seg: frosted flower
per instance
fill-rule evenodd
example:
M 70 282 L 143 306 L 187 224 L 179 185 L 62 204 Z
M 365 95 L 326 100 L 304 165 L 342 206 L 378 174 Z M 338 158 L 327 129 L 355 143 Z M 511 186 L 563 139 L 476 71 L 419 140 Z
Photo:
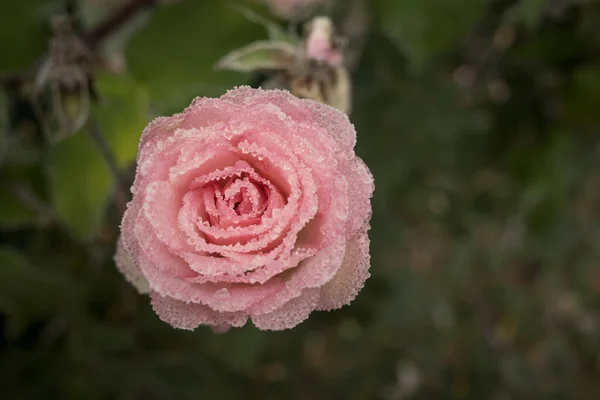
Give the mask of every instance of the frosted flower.
M 351 303 L 369 276 L 369 240 L 367 234 L 371 212 L 370 198 L 374 189 L 373 178 L 367 167 L 354 153 L 355 131 L 345 114 L 331 107 L 309 100 L 298 99 L 286 91 L 253 89 L 242 87 L 230 91 L 219 99 L 198 98 L 183 113 L 153 121 L 144 131 L 139 147 L 137 175 L 132 190 L 134 195 L 123 218 L 116 262 L 125 277 L 142 292 L 150 294 L 154 310 L 162 320 L 177 328 L 193 329 L 202 324 L 221 330 L 229 326 L 241 327 L 250 318 L 258 328 L 276 330 L 291 328 L 306 319 L 313 310 L 332 310 Z

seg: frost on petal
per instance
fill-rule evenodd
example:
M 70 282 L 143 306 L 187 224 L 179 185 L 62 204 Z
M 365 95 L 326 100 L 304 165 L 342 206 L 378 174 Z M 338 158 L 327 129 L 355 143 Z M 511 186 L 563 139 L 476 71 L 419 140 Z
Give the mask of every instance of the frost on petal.
M 371 200 L 374 190 L 374 178 L 368 168 L 360 158 L 356 157 L 341 168 L 342 174 L 347 177 L 348 185 L 349 213 L 346 223 L 346 237 L 349 239 L 354 236 L 361 226 L 370 220 L 372 209 L 371 204 Z
M 150 260 L 144 252 L 139 253 L 139 262 L 141 271 L 148 280 L 150 289 L 164 295 L 186 302 L 201 303 L 217 311 L 230 312 L 244 311 L 254 304 L 281 291 L 284 285 L 280 278 L 275 278 L 262 285 L 215 283 L 202 284 L 189 282 L 183 277 L 177 277 L 162 270 L 169 266 L 160 265 L 161 259 Z M 159 251 L 164 255 L 169 253 L 163 248 Z M 178 257 L 171 257 L 172 262 L 178 261 Z M 165 247 L 158 241 L 156 247 Z
M 342 265 L 335 276 L 326 284 L 321 289 L 320 299 L 317 308 L 319 310 L 331 310 L 339 308 L 350 303 L 357 295 L 370 275 L 369 272 L 370 265 L 369 240 L 367 233 L 369 226 L 365 224 L 352 239 L 348 242 Z
M 174 327 L 181 329 L 192 330 L 196 328 L 200 325 L 209 325 L 218 331 L 222 330 L 225 327 L 241 327 L 247 322 L 247 316 L 243 313 L 218 312 L 204 305 L 180 301 L 167 296 L 163 296 L 153 291 L 150 294 L 153 309 L 160 319 Z
M 192 103 L 185 111 L 185 119 L 181 125 L 182 129 L 200 129 L 223 122 L 227 122 L 230 118 L 240 112 L 239 108 L 229 104 L 225 103 L 217 99 L 212 98 L 198 97 Z
M 114 258 L 117 267 L 127 280 L 130 283 L 137 289 L 139 293 L 146 294 L 149 292 L 149 286 L 147 281 L 143 275 L 137 269 L 123 245 L 122 239 L 119 237 L 117 244 L 116 252 Z
M 320 288 L 333 278 L 336 273 L 341 267 L 344 255 L 344 250 L 346 245 L 344 240 L 338 239 L 339 240 L 317 254 L 302 261 L 293 271 L 286 280 L 284 288 L 273 295 L 253 305 L 249 310 L 250 313 L 259 315 L 273 312 L 301 294 L 306 288 Z
M 170 117 L 159 117 L 152 121 L 144 130 L 141 137 L 139 147 L 139 157 L 145 157 L 144 149 L 153 148 L 157 142 L 166 140 L 171 136 L 184 120 L 184 114 L 177 114 Z
M 270 313 L 252 316 L 252 321 L 260 330 L 283 330 L 292 328 L 307 319 L 310 314 L 315 308 L 319 301 L 319 289 L 305 289 L 299 296 L 291 300 L 281 307 Z
M 339 143 L 346 158 L 354 157 L 353 149 L 356 142 L 356 132 L 347 115 L 333 107 L 307 99 L 301 99 L 284 90 L 273 90 L 253 89 L 249 87 L 240 87 L 229 91 L 220 99 L 236 104 L 243 105 L 248 111 L 259 105 L 270 104 L 279 108 L 287 116 L 298 123 L 315 124 L 319 127 L 325 129 L 331 137 Z

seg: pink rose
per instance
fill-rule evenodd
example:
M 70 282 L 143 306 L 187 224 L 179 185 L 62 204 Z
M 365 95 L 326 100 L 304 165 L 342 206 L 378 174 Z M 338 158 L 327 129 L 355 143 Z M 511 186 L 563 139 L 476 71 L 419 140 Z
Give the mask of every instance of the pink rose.
M 117 265 L 128 280 L 143 292 L 149 292 L 154 310 L 162 320 L 177 328 L 190 329 L 205 324 L 218 328 L 244 325 L 249 317 L 259 329 L 279 330 L 293 327 L 307 318 L 313 310 L 329 310 L 341 307 L 354 299 L 369 275 L 369 240 L 367 234 L 371 212 L 370 200 L 374 188 L 372 174 L 354 152 L 355 132 L 346 115 L 331 107 L 309 100 L 298 99 L 286 91 L 268 91 L 243 87 L 230 91 L 219 99 L 198 98 L 183 113 L 153 121 L 143 133 L 139 147 L 137 175 L 132 189 L 133 197 L 123 218 L 121 237 L 116 256 Z

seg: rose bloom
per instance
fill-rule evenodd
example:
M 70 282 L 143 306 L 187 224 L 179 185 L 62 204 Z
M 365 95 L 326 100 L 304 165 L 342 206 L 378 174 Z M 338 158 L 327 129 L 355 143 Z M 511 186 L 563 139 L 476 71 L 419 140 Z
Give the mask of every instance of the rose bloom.
M 345 114 L 329 106 L 295 97 L 286 91 L 253 89 L 242 87 L 230 91 L 219 99 L 198 98 L 181 114 L 156 119 L 143 132 L 139 148 L 137 173 L 132 189 L 133 197 L 123 218 L 116 258 L 118 268 L 140 292 L 149 293 L 154 310 L 161 319 L 177 328 L 193 329 L 202 324 L 218 329 L 243 326 L 249 318 L 260 329 L 280 330 L 293 327 L 307 318 L 313 310 L 332 310 L 351 303 L 369 276 L 369 240 L 367 234 L 371 212 L 370 198 L 374 189 L 373 178 L 367 167 L 354 153 L 355 131 Z

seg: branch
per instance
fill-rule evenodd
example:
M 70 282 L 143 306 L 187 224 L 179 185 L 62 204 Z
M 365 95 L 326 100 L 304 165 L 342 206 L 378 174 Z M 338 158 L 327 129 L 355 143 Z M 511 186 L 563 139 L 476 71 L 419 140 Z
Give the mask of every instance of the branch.
M 90 33 L 84 36 L 84 41 L 93 49 L 97 47 L 103 40 L 118 30 L 144 8 L 154 6 L 157 2 L 157 0 L 132 0 L 114 13 L 111 17 L 91 31 Z
M 126 23 L 146 7 L 150 7 L 156 4 L 157 0 L 132 0 L 124 5 L 105 21 L 88 33 L 83 35 L 84 42 L 93 50 L 105 39 L 116 32 Z M 48 54 L 44 54 L 29 66 L 21 70 L 14 73 L 0 75 L 0 86 L 11 87 L 17 86 L 26 81 L 34 78 L 39 67 L 43 63 Z

